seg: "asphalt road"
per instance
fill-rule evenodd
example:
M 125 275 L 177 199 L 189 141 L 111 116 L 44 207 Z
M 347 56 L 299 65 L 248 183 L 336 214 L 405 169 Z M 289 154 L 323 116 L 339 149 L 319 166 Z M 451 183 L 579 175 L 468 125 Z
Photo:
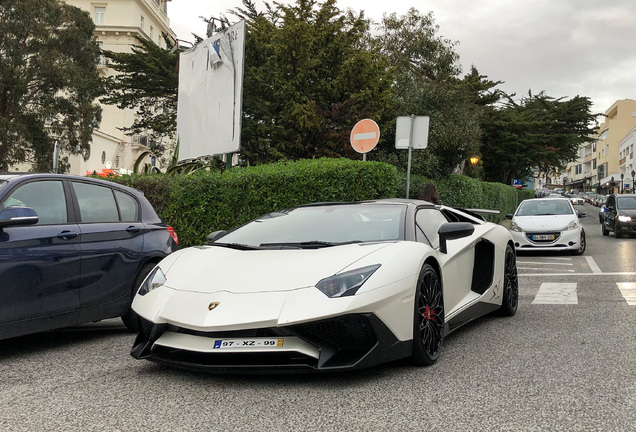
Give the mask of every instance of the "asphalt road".
M 5 431 L 291 431 L 393 431 L 416 430 L 451 431 L 630 431 L 636 423 L 636 305 L 630 305 L 616 282 L 636 282 L 636 238 L 617 239 L 601 236 L 596 209 L 586 204 L 587 217 L 583 219 L 588 235 L 588 250 L 582 258 L 559 255 L 519 256 L 520 308 L 514 318 L 485 317 L 448 336 L 441 358 L 433 367 L 419 368 L 398 362 L 360 372 L 322 375 L 210 375 L 181 371 L 134 359 L 128 355 L 134 338 L 117 319 L 63 330 L 0 341 L 0 430 Z M 575 284 L 576 304 L 535 304 L 539 292 L 548 284 Z

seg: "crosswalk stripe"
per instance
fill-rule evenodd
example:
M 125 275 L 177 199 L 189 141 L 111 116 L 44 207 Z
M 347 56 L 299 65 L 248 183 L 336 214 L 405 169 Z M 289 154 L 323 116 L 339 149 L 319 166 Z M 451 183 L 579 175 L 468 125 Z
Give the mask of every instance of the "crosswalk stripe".
M 578 304 L 577 290 L 577 283 L 542 283 L 537 294 L 531 304 Z
M 617 282 L 617 285 L 622 295 L 626 300 L 628 305 L 636 305 L 636 283 L 629 283 Z

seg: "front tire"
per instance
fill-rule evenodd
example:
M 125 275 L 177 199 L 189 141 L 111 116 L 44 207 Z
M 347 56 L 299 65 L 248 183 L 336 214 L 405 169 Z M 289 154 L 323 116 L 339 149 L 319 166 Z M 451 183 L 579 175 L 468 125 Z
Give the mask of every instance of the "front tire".
M 605 221 L 601 221 L 602 229 L 602 235 L 604 236 L 608 236 L 609 234 L 609 230 L 607 230 L 605 225 L 604 222 Z
M 614 234 L 615 238 L 622 238 L 623 236 L 622 231 L 621 233 L 620 228 L 617 222 L 615 222 L 614 229 Z
M 581 232 L 581 235 L 579 243 L 579 247 L 574 251 L 574 255 L 581 255 L 585 252 L 586 248 L 586 240 L 584 232 Z
M 503 316 L 512 316 L 516 313 L 518 305 L 518 280 L 516 262 L 516 257 L 514 249 L 508 244 L 506 248 L 504 275 L 504 289 L 502 303 L 498 313 Z
M 138 291 L 142 283 L 146 277 L 155 266 L 155 264 L 148 263 L 144 265 L 135 278 L 132 289 L 131 296 L 131 301 L 127 313 L 121 317 L 124 324 L 130 332 L 138 332 L 138 325 L 137 314 L 133 311 L 131 307 L 132 301 L 134 297 Z
M 440 355 L 442 349 L 444 334 L 444 307 L 441 280 L 435 269 L 430 264 L 424 264 L 419 276 L 415 295 L 412 361 L 419 366 L 428 366 L 436 362 Z

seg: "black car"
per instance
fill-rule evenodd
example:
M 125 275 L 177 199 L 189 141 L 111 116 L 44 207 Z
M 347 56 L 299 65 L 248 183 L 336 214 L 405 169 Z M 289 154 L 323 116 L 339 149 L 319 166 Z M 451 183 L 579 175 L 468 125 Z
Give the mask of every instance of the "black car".
M 609 195 L 603 210 L 600 216 L 602 220 L 601 222 L 603 235 L 608 235 L 613 230 L 615 238 L 620 238 L 625 234 L 631 234 L 636 233 L 636 195 L 625 194 Z
M 116 317 L 121 317 L 128 328 L 136 330 L 137 319 L 130 307 L 133 296 L 143 279 L 160 260 L 178 248 L 178 239 L 173 229 L 164 223 L 140 191 L 111 182 L 90 178 L 49 174 L 0 174 L 0 339 Z

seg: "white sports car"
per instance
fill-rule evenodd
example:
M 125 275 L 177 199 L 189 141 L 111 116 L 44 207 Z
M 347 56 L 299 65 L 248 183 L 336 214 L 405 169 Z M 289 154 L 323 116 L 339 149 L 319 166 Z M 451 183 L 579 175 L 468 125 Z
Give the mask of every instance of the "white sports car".
M 307 205 L 271 213 L 247 223 L 232 231 L 211 233 L 208 245 L 183 249 L 172 254 L 159 263 L 144 281 L 131 306 L 139 316 L 139 331 L 131 352 L 133 357 L 184 368 L 214 371 L 251 370 L 276 371 L 317 371 L 357 369 L 401 358 L 411 358 L 416 365 L 430 365 L 438 359 L 445 336 L 458 327 L 493 311 L 506 316 L 514 316 L 519 302 L 515 251 L 511 235 L 503 226 L 487 222 L 473 211 L 461 210 L 414 200 L 380 200 L 354 203 L 327 203 Z

